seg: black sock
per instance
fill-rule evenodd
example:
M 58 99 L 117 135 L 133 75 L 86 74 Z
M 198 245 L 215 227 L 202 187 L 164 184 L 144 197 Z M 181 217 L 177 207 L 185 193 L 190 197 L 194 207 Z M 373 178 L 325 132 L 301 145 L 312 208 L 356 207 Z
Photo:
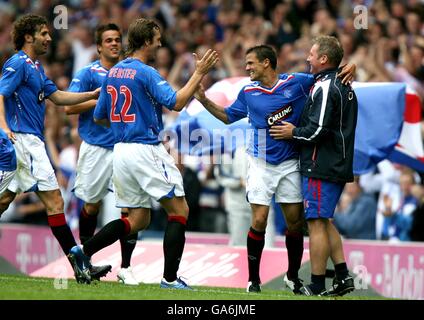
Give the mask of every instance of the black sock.
M 53 234 L 58 241 L 65 255 L 67 255 L 72 247 L 76 245 L 76 243 L 72 233 L 69 227 L 66 222 L 65 215 L 62 213 L 58 214 L 48 216 L 48 223 L 51 229 Z
M 121 263 L 121 268 L 128 268 L 130 265 L 131 257 L 134 250 L 136 246 L 138 237 L 138 233 L 134 233 L 120 238 L 121 250 L 121 254 L 122 258 Z
M 163 244 L 164 258 L 164 277 L 166 281 L 171 282 L 177 280 L 177 273 L 182 255 L 184 250 L 185 240 L 186 218 L 179 216 L 168 216 L 168 221 L 165 232 Z
M 339 280 L 342 280 L 349 276 L 349 272 L 347 266 L 345 262 L 337 264 L 333 267 L 335 267 L 336 278 Z
M 311 274 L 311 283 L 309 286 L 314 294 L 318 294 L 325 290 L 325 274 L 323 275 L 317 275 Z
M 260 277 L 259 273 L 260 263 L 261 257 L 265 242 L 264 238 L 265 234 L 265 231 L 262 232 L 254 230 L 251 226 L 247 239 L 247 247 L 248 261 L 249 277 L 249 281 L 254 281 L 260 283 Z
M 104 248 L 112 244 L 117 240 L 122 237 L 128 235 L 131 229 L 128 219 L 118 219 L 114 220 L 107 224 L 97 233 L 84 244 L 83 250 L 85 254 L 90 257 L 95 253 Z
M 94 234 L 97 224 L 97 214 L 93 215 L 88 215 L 84 207 L 83 207 L 80 213 L 79 222 L 79 229 L 80 243 L 84 245 L 87 240 L 91 238 Z
M 303 236 L 302 232 L 288 231 L 285 234 L 285 241 L 287 250 L 288 260 L 288 270 L 287 275 L 289 279 L 294 279 L 298 278 L 298 272 L 300 268 L 304 249 L 303 242 Z

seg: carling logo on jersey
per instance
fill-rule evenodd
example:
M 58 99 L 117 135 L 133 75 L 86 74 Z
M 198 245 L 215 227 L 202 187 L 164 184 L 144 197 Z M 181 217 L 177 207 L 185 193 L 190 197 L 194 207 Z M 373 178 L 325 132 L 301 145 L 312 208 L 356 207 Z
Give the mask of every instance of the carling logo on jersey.
M 271 126 L 275 124 L 281 124 L 281 120 L 282 121 L 288 117 L 293 111 L 293 109 L 291 105 L 287 105 L 285 106 L 284 106 L 278 110 L 272 113 L 271 115 L 267 116 L 267 122 L 269 126 Z

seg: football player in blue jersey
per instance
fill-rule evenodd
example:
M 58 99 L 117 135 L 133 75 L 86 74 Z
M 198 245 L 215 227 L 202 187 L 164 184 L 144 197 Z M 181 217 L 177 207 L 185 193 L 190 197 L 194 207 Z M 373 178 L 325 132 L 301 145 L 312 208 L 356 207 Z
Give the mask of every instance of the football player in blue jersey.
M 45 18 L 37 15 L 28 14 L 20 18 L 14 23 L 12 36 L 15 48 L 18 52 L 5 62 L 0 81 L 0 127 L 14 144 L 18 163 L 18 169 L 8 188 L 0 197 L 0 212 L 4 212 L 15 197 L 16 193 L 34 191 L 46 207 L 48 218 L 48 223 L 65 254 L 76 244 L 74 237 L 66 222 L 64 211 L 64 203 L 59 188 L 55 173 L 46 152 L 44 138 L 45 98 L 49 99 L 57 105 L 71 105 L 98 98 L 99 90 L 82 93 L 75 93 L 60 91 L 53 82 L 46 77 L 44 70 L 38 58 L 47 52 L 51 39 Z M 77 281 L 91 281 L 86 277 L 77 277 Z
M 8 137 L 2 129 L 0 129 L 0 196 L 6 191 L 16 172 L 17 165 L 16 156 L 15 150 L 11 142 Z M 0 212 L 0 218 L 2 213 Z
M 130 25 L 128 32 L 128 57 L 110 69 L 102 86 L 102 90 L 94 112 L 95 121 L 109 123 L 114 135 L 113 180 L 117 207 L 129 208 L 129 215 L 109 223 L 82 246 L 75 246 L 71 251 L 82 273 L 86 272 L 89 259 L 93 254 L 122 237 L 139 231 L 147 227 L 150 221 L 151 198 L 159 201 L 168 213 L 168 221 L 163 241 L 164 259 L 164 271 L 160 286 L 164 288 L 191 289 L 177 274 L 185 243 L 185 229 L 189 212 L 184 193 L 182 178 L 173 158 L 166 150 L 158 134 L 163 129 L 162 116 L 162 106 L 172 110 L 180 111 L 192 96 L 202 79 L 217 62 L 218 54 L 209 49 L 200 60 L 195 54 L 196 67 L 192 76 L 180 90 L 174 91 L 155 69 L 147 64 L 156 54 L 157 49 L 161 46 L 161 31 L 154 21 L 146 19 L 138 19 Z
M 354 280 L 350 275 L 345 261 L 341 237 L 337 229 L 331 221 L 340 196 L 346 183 L 354 181 L 353 168 L 354 140 L 357 120 L 358 107 L 355 93 L 350 85 L 344 85 L 337 76 L 339 66 L 344 54 L 343 49 L 337 38 L 330 36 L 321 36 L 314 39 L 307 60 L 315 80 L 301 117 L 300 123 L 296 124 L 285 121 L 271 129 L 271 135 L 276 139 L 293 139 L 301 143 L 300 154 L 300 162 L 303 192 L 305 203 L 305 217 L 308 226 L 311 267 L 311 283 L 301 288 L 301 292 L 306 295 L 341 296 L 354 290 Z M 335 277 L 331 288 L 327 291 L 325 287 L 325 276 L 328 257 L 332 258 L 335 270 Z
M 299 154 L 295 142 L 278 140 L 271 137 L 269 131 L 271 127 L 284 121 L 298 123 L 311 86 L 315 80 L 312 75 L 299 73 L 291 74 L 280 74 L 276 72 L 277 60 L 275 52 L 269 45 L 258 45 L 247 50 L 245 60 L 246 69 L 252 82 L 242 88 L 234 102 L 227 108 L 218 105 L 206 97 L 203 87 L 199 86 L 195 96 L 205 107 L 214 116 L 225 123 L 231 123 L 247 116 L 254 130 L 252 138 L 247 147 L 249 167 L 246 185 L 246 197 L 252 208 L 252 224 L 247 236 L 247 249 L 249 276 L 247 288 L 247 292 L 261 292 L 259 270 L 270 203 L 273 195 L 281 207 L 287 223 L 286 242 L 289 263 L 287 272 L 284 278 L 285 284 L 296 294 L 300 294 L 302 283 L 298 276 L 298 271 L 300 267 L 303 253 L 303 231 L 301 179 L 299 168 Z
M 74 190 L 76 196 L 85 202 L 80 214 L 79 225 L 80 240 L 83 245 L 95 232 L 101 201 L 113 188 L 112 181 L 112 165 L 114 138 L 111 129 L 95 123 L 93 118 L 94 108 L 96 104 L 95 100 L 72 106 L 65 106 L 66 114 L 79 114 L 79 124 L 78 128 L 82 143 L 80 148 Z M 111 23 L 96 27 L 95 38 L 99 59 L 89 64 L 77 73 L 71 83 L 68 91 L 75 92 L 81 92 L 93 90 L 100 87 L 106 78 L 107 73 L 120 59 L 122 52 L 122 36 L 118 26 Z M 121 268 L 118 273 L 118 281 L 128 285 L 138 285 L 130 266 L 131 257 L 137 242 L 137 232 L 120 239 L 122 260 L 121 261 Z M 127 216 L 127 212 L 123 209 L 122 216 Z

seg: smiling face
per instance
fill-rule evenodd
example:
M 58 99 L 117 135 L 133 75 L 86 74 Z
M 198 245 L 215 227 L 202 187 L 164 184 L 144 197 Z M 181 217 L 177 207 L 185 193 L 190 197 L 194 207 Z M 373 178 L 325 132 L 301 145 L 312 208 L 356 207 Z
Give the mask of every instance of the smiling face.
M 31 44 L 33 48 L 35 54 L 38 56 L 45 54 L 48 50 L 50 44 L 52 40 L 50 36 L 49 31 L 46 25 L 40 25 L 39 30 L 35 32 L 34 36 L 28 35 L 25 36 L 25 39 L 26 43 Z
M 319 48 L 318 44 L 314 44 L 311 49 L 309 55 L 307 59 L 307 61 L 310 65 L 310 72 L 313 74 L 319 73 L 322 69 L 323 64 L 325 61 L 323 60 L 326 60 L 326 56 L 319 56 L 318 50 Z
M 98 49 L 100 56 L 108 60 L 114 60 L 114 61 L 118 60 L 122 49 L 122 45 L 121 36 L 119 32 L 115 30 L 108 30 L 102 33 L 102 40 L 101 45 L 98 45 Z
M 338 39 L 332 36 L 319 36 L 313 40 L 313 45 L 310 50 L 307 61 L 310 65 L 310 73 L 316 74 L 328 69 L 333 68 L 338 68 L 343 58 L 344 51 Z
M 260 62 L 255 52 L 251 52 L 246 55 L 245 60 L 245 69 L 248 73 L 251 81 L 260 81 L 263 79 L 265 67 L 268 62 L 267 61 L 267 60 Z

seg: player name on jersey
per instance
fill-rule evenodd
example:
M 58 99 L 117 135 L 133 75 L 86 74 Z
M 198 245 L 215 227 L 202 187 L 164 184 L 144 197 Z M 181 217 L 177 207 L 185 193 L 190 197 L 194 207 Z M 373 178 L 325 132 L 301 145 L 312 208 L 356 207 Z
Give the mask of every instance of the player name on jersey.
M 129 79 L 134 80 L 134 78 L 136 74 L 137 71 L 135 69 L 127 68 L 111 68 L 111 69 L 108 76 L 110 77 L 122 79 Z

